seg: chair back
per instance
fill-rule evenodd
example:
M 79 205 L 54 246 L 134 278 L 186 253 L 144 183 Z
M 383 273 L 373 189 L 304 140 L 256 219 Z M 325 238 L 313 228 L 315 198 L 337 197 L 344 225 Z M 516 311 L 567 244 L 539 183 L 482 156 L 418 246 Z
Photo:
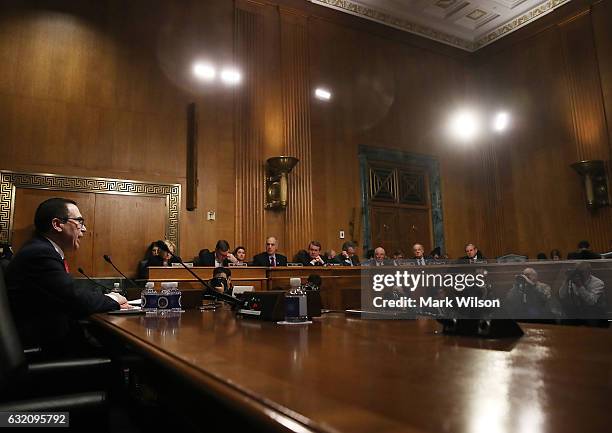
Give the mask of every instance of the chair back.
M 0 267 L 0 317 L 2 321 L 0 328 L 0 389 L 4 389 L 7 384 L 15 379 L 16 373 L 26 367 L 26 361 L 21 343 L 19 337 L 11 312 L 8 299 L 6 284 L 3 271 Z
M 521 262 L 525 262 L 529 259 L 528 258 L 527 256 L 510 253 L 512 254 L 507 254 L 503 256 L 497 257 L 497 263 L 508 263 Z

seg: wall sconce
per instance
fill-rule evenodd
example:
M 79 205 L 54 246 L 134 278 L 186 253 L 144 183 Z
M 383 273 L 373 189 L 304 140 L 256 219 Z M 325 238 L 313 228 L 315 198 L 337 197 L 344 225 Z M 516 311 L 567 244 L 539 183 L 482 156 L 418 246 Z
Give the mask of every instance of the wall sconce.
M 594 210 L 600 207 L 608 206 L 610 204 L 608 190 L 606 171 L 604 161 L 600 160 L 592 160 L 588 161 L 583 161 L 572 164 L 571 165 L 582 177 L 583 175 L 587 204 L 587 208 Z
M 266 181 L 266 198 L 265 209 L 284 209 L 287 205 L 287 176 L 299 161 L 297 158 L 288 156 L 280 156 L 267 159 L 266 164 L 266 170 L 267 174 Z

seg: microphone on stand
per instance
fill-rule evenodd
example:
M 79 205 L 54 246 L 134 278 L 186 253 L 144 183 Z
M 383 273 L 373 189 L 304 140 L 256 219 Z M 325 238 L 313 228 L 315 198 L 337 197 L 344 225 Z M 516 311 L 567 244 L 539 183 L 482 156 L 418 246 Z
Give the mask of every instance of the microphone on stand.
M 110 288 L 107 287 L 99 283 L 91 278 L 85 273 L 81 267 L 79 267 L 77 271 L 90 281 L 103 289 L 105 294 L 110 292 L 111 291 Z
M 116 267 L 112 261 L 110 256 L 106 255 L 103 255 L 104 260 L 108 263 L 122 276 L 135 288 L 139 288 L 139 287 L 133 280 L 129 278 Z
M 174 258 L 194 277 L 205 287 L 204 294 L 209 295 L 213 297 L 218 300 L 223 301 L 227 303 L 232 306 L 235 306 L 239 304 L 239 300 L 236 299 L 231 296 L 224 293 L 217 292 L 210 284 L 199 277 L 193 270 L 186 266 L 182 259 L 178 256 L 174 254 L 162 240 L 155 241 L 155 244 L 160 250 L 171 255 Z

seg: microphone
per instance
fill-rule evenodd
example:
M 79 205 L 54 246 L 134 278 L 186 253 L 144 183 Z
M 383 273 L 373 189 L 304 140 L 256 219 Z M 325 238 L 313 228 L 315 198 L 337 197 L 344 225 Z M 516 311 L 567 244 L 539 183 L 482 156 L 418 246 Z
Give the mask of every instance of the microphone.
M 111 259 L 111 257 L 105 254 L 106 255 L 103 255 L 104 260 L 108 263 L 122 276 L 134 287 L 139 288 L 139 287 L 134 281 L 129 278 L 118 269 L 114 264 Z
M 217 299 L 225 302 L 232 306 L 238 305 L 240 301 L 227 294 L 218 292 L 207 282 L 200 278 L 193 270 L 186 266 L 180 257 L 171 252 L 167 245 L 161 240 L 155 241 L 155 244 L 160 250 L 171 255 L 173 258 L 177 259 L 182 266 L 205 287 L 204 294 L 209 295 Z
M 104 289 L 104 293 L 109 293 L 110 291 L 111 290 L 107 287 L 99 283 L 91 278 L 85 273 L 81 267 L 79 267 L 77 271 L 89 280 L 98 286 Z

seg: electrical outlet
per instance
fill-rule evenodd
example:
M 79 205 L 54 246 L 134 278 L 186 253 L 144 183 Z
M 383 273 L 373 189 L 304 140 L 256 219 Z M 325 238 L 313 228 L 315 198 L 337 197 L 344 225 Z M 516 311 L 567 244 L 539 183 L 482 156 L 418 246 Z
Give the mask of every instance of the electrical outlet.
M 345 234 L 344 230 L 340 230 L 339 233 L 339 237 L 340 239 L 344 239 L 345 238 Z
M 214 221 L 216 218 L 216 212 L 214 211 L 208 211 L 207 216 L 207 220 L 212 221 Z

